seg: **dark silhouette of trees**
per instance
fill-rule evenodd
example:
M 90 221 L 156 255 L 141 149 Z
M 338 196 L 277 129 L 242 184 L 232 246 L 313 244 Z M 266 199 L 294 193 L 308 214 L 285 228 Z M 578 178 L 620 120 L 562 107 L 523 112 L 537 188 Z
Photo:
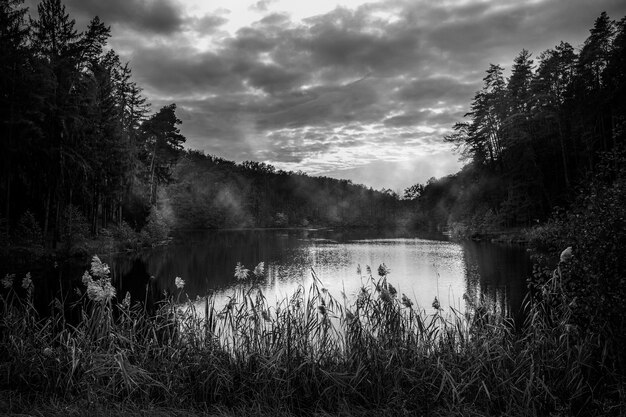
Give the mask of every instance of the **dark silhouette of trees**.
M 403 214 L 408 214 L 402 201 L 390 190 L 375 191 L 347 180 L 341 180 L 325 177 L 312 177 L 300 172 L 285 172 L 265 163 L 246 161 L 239 164 L 195 151 L 185 151 L 175 167 L 171 184 L 166 189 L 166 196 L 172 205 L 177 226 L 184 228 L 329 226 L 394 226 L 403 222 Z
M 0 48 L 2 76 L 0 80 L 0 127 L 3 133 L 0 149 L 2 164 L 0 223 L 5 237 L 18 234 L 20 219 L 28 219 L 31 228 L 41 229 L 42 243 L 53 246 L 78 232 L 97 234 L 101 228 L 127 220 L 136 226 L 143 224 L 155 199 L 155 189 L 168 179 L 184 139 L 176 127 L 175 105 L 167 106 L 147 120 L 148 105 L 139 88 L 133 81 L 129 66 L 120 62 L 118 55 L 106 46 L 111 30 L 97 17 L 93 18 L 84 32 L 79 32 L 60 0 L 44 0 L 38 5 L 36 15 L 27 19 L 23 0 L 8 0 L 0 4 Z
M 141 126 L 140 131 L 143 147 L 140 151 L 140 158 L 148 169 L 146 173 L 145 179 L 148 185 L 148 193 L 150 203 L 156 203 L 156 190 L 159 185 L 166 184 L 170 181 L 172 168 L 178 158 L 179 153 L 182 149 L 182 145 L 185 141 L 185 137 L 180 134 L 180 130 L 177 126 L 182 123 L 175 115 L 176 105 L 171 104 L 164 107 L 144 122 Z
M 430 227 L 459 223 L 474 229 L 527 226 L 547 217 L 555 206 L 568 206 L 577 187 L 590 171 L 595 173 L 600 154 L 611 150 L 624 141 L 624 114 L 625 20 L 614 22 L 603 12 L 596 20 L 588 38 L 578 52 L 568 43 L 562 42 L 554 48 L 540 53 L 535 64 L 530 52 L 523 49 L 514 60 L 509 78 L 505 78 L 503 67 L 491 64 L 486 73 L 482 88 L 473 98 L 467 120 L 454 125 L 453 133 L 444 139 L 455 144 L 469 162 L 468 166 L 456 175 L 429 182 L 414 203 L 414 210 L 423 212 L 416 215 L 416 223 L 428 218 Z

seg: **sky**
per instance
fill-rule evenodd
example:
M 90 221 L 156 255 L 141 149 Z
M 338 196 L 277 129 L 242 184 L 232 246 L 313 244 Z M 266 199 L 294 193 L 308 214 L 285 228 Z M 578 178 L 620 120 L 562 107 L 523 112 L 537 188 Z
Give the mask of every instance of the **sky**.
M 386 0 L 377 2 L 321 0 L 211 0 L 64 0 L 67 10 L 81 28 L 96 14 L 112 29 L 109 44 L 132 69 L 134 78 L 151 104 L 153 112 L 170 103 L 176 103 L 182 134 L 187 138 L 186 147 L 238 162 L 252 160 L 265 162 L 284 170 L 346 179 L 378 189 L 389 188 L 401 194 L 407 186 L 457 172 L 464 163 L 443 139 L 455 122 L 461 121 L 491 62 L 509 68 L 514 58 L 524 47 L 536 56 L 564 40 L 579 48 L 602 10 L 617 21 L 626 15 L 626 2 L 614 0 Z

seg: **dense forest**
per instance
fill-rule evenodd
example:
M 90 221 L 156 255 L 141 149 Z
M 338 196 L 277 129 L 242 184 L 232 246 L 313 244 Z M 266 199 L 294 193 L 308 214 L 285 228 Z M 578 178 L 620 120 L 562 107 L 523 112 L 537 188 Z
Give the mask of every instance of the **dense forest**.
M 0 5 L 0 48 L 2 77 L 0 81 L 0 128 L 3 133 L 0 149 L 2 164 L 0 223 L 2 246 L 10 244 L 55 246 L 59 243 L 71 245 L 89 235 L 111 233 L 123 237 L 143 228 L 145 239 L 159 240 L 172 227 L 227 227 L 333 225 L 384 225 L 395 215 L 400 202 L 391 190 L 375 191 L 343 180 L 310 177 L 302 173 L 284 172 L 264 163 L 254 162 L 235 163 L 181 148 L 186 139 L 180 132 L 175 103 L 152 113 L 140 87 L 132 79 L 131 68 L 106 44 L 111 30 L 97 17 L 93 18 L 84 32 L 79 32 L 60 0 L 44 0 L 30 17 L 21 0 L 10 0 Z
M 148 202 L 154 197 L 157 184 L 166 179 L 184 140 L 176 128 L 175 105 L 167 106 L 147 118 L 149 107 L 138 86 L 132 81 L 130 66 L 122 63 L 115 52 L 106 48 L 110 30 L 97 17 L 93 18 L 84 32 L 78 32 L 74 23 L 59 0 L 44 1 L 38 6 L 36 18 L 29 17 L 20 0 L 3 1 L 0 10 L 0 53 L 3 58 L 1 62 L 0 101 L 1 110 L 0 127 L 3 133 L 0 152 L 2 160 L 2 180 L 0 186 L 3 202 L 0 217 L 4 242 L 12 240 L 19 244 L 51 244 L 98 232 L 102 227 L 123 221 L 123 206 L 137 194 Z
M 164 191 L 178 227 L 197 228 L 234 227 L 271 227 L 323 225 L 328 226 L 391 226 L 407 219 L 401 215 L 399 197 L 390 190 L 376 191 L 361 185 L 356 185 L 348 180 L 341 180 L 325 177 L 313 177 L 300 172 L 296 173 L 279 170 L 268 164 L 250 161 L 239 164 L 193 151 L 183 153 L 174 171 L 174 180 Z
M 468 163 L 460 172 L 440 179 L 432 179 L 426 184 L 417 184 L 405 190 L 405 197 L 413 202 L 413 210 L 416 214 L 415 223 L 423 227 L 452 227 L 468 233 L 531 225 L 546 220 L 556 207 L 569 207 L 579 186 L 595 173 L 602 154 L 624 146 L 626 105 L 626 17 L 616 23 L 603 12 L 596 20 L 580 50 L 565 42 L 539 54 L 535 61 L 529 51 L 523 49 L 514 60 L 509 76 L 505 78 L 505 69 L 499 65 L 490 65 L 483 80 L 483 87 L 475 94 L 465 120 L 454 125 L 454 132 L 444 139 L 456 145 Z

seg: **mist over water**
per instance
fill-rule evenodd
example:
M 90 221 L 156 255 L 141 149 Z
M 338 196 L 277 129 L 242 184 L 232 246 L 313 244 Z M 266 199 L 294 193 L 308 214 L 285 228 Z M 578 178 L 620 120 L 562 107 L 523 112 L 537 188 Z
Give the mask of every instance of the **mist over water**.
M 226 301 L 228 296 L 237 285 L 242 285 L 234 277 L 235 266 L 239 261 L 251 270 L 260 262 L 265 262 L 265 276 L 257 282 L 271 303 L 294 293 L 299 285 L 309 286 L 314 272 L 325 287 L 339 300 L 344 292 L 349 301 L 353 300 L 368 276 L 366 267 L 370 266 L 373 277 L 378 280 L 378 266 L 384 263 L 390 271 L 386 279 L 398 290 L 400 296 L 403 292 L 429 313 L 435 296 L 446 311 L 450 306 L 463 311 L 466 305 L 464 294 L 472 301 L 483 299 L 494 301 L 497 309 L 509 315 L 517 315 L 526 290 L 525 281 L 530 271 L 530 260 L 522 248 L 501 246 L 485 243 L 467 242 L 462 244 L 448 241 L 444 236 L 420 236 L 413 234 L 375 231 L 289 230 L 250 230 L 246 231 L 205 231 L 180 233 L 171 245 L 132 255 L 102 257 L 111 267 L 113 278 L 122 295 L 128 290 L 136 297 L 144 297 L 147 283 L 152 294 L 175 293 L 174 278 L 178 276 L 186 281 L 184 291 L 191 299 L 211 293 Z M 361 276 L 356 272 L 360 264 Z

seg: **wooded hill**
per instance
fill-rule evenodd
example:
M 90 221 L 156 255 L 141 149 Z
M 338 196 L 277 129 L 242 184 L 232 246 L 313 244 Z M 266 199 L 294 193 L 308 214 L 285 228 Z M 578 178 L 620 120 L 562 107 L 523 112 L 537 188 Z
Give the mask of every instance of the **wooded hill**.
M 523 49 L 514 60 L 509 76 L 505 78 L 505 69 L 498 65 L 490 65 L 483 80 L 483 87 L 474 96 L 464 120 L 454 125 L 454 133 L 444 139 L 456 145 L 468 163 L 459 173 L 413 186 L 406 190 L 405 197 L 412 200 L 416 224 L 424 226 L 453 225 L 478 230 L 531 225 L 546 219 L 555 208 L 568 206 L 578 186 L 596 171 L 602 154 L 624 145 L 626 112 L 626 17 L 616 22 L 603 12 L 595 21 L 589 36 L 579 50 L 565 41 L 541 53 L 534 59 L 529 51 Z
M 356 185 L 348 180 L 309 176 L 303 173 L 286 172 L 264 163 L 249 161 L 238 164 L 213 156 L 208 156 L 196 151 L 184 152 L 174 170 L 172 183 L 164 189 L 163 212 L 172 214 L 175 226 L 189 228 L 248 227 L 321 226 L 394 226 L 408 220 L 402 214 L 402 204 L 397 195 L 390 190 L 375 191 L 362 185 Z

